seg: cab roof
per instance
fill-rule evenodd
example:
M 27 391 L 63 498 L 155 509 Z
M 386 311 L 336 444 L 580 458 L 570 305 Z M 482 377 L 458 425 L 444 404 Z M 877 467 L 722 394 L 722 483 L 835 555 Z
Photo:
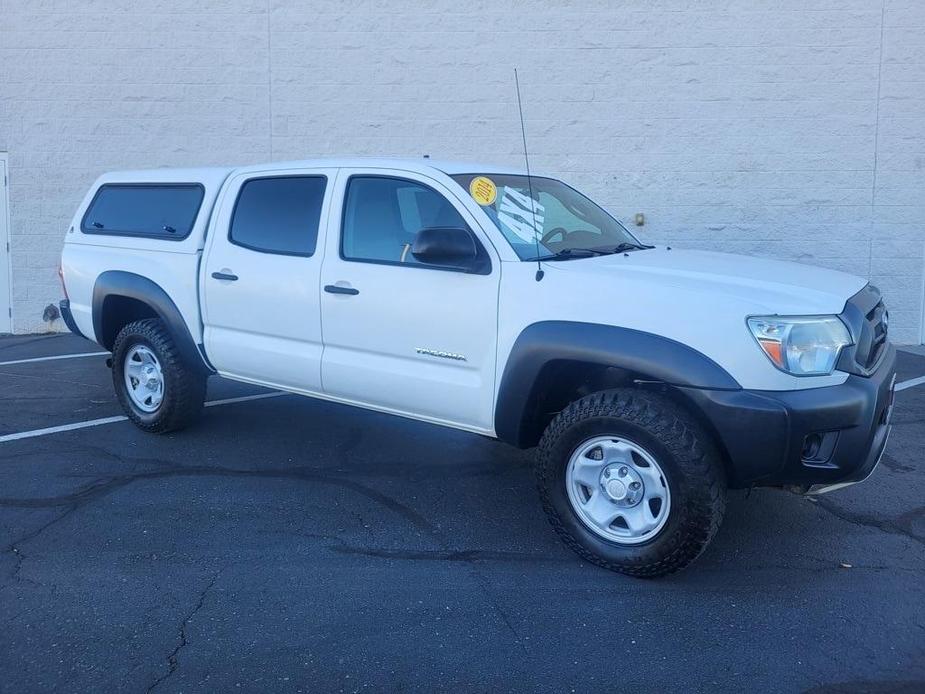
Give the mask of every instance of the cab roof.
M 234 167 L 170 168 L 116 171 L 106 173 L 100 179 L 100 183 L 124 181 L 151 182 L 188 182 L 219 183 L 232 174 L 306 168 L 372 168 L 395 169 L 425 174 L 438 171 L 448 175 L 471 173 L 525 175 L 525 170 L 517 167 L 483 163 L 422 158 L 417 159 L 405 158 L 322 158 L 276 162 Z
M 264 170 L 318 167 L 341 168 L 391 168 L 423 173 L 435 170 L 450 175 L 470 173 L 484 173 L 522 175 L 526 172 L 520 168 L 487 163 L 447 160 L 439 160 L 427 158 L 359 158 L 323 158 L 269 163 L 236 168 L 235 172 L 254 170 Z

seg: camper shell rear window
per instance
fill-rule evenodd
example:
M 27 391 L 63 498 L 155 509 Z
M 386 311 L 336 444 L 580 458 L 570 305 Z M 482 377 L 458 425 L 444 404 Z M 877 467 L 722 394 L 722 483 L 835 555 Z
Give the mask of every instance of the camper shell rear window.
M 103 185 L 98 189 L 83 218 L 80 229 L 85 233 L 94 234 L 158 238 L 172 240 L 182 240 L 188 237 L 195 223 L 204 195 L 204 187 L 198 183 L 114 183 Z

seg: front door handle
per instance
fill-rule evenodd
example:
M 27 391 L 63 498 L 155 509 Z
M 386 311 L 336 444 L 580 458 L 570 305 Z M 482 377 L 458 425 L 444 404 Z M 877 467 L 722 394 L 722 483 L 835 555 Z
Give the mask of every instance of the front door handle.
M 359 290 L 351 287 L 336 285 L 327 285 L 323 288 L 326 292 L 334 294 L 355 295 L 359 294 Z
M 212 278 L 219 280 L 232 281 L 236 281 L 239 279 L 238 276 L 232 273 L 220 272 L 211 273 Z

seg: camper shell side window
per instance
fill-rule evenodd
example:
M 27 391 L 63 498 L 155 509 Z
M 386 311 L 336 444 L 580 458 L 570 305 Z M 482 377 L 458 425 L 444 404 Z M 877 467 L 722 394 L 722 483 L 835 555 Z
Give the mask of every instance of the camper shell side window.
M 204 186 L 199 183 L 108 183 L 100 186 L 82 219 L 81 228 L 82 233 L 118 236 L 151 237 L 180 241 L 188 237 L 196 221 L 204 196 Z

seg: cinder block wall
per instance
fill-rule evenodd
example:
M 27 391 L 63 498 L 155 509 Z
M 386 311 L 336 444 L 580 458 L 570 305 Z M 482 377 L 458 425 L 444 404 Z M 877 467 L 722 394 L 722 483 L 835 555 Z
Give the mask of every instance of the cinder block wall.
M 341 154 L 422 155 L 521 162 L 512 67 L 519 66 L 533 168 L 567 177 L 625 220 L 642 211 L 648 223 L 638 231 L 648 240 L 771 256 L 833 267 L 870 278 L 887 294 L 896 341 L 921 341 L 925 230 L 925 3 L 915 0 L 722 0 L 521 2 L 432 0 L 377 2 L 266 0 L 0 0 L 0 150 L 10 151 L 14 325 L 17 332 L 43 330 L 42 307 L 60 297 L 55 270 L 63 232 L 78 201 L 95 176 L 106 169 L 232 163 Z

